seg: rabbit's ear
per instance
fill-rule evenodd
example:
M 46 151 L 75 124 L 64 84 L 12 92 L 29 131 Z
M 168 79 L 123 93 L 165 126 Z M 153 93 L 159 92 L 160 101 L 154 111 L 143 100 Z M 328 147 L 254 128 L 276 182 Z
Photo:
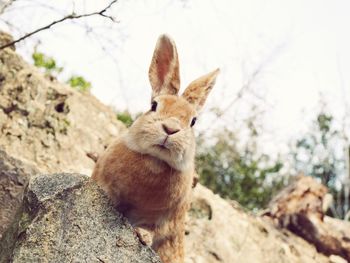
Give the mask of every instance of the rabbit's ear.
M 187 101 L 195 106 L 198 112 L 201 108 L 202 108 L 204 104 L 209 93 L 215 84 L 216 78 L 220 71 L 221 70 L 217 69 L 216 70 L 205 75 L 191 82 L 182 95 Z
M 151 63 L 149 70 L 149 79 L 153 90 L 152 94 L 152 98 L 158 95 L 165 94 L 176 95 L 180 88 L 179 64 L 178 60 L 178 56 L 175 44 L 172 39 L 165 35 L 161 35 L 158 40 L 154 51 Z

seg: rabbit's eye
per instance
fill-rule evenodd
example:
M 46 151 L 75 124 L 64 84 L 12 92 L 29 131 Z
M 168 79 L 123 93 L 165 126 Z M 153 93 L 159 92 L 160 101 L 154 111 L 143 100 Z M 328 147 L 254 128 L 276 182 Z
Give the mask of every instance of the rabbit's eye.
M 197 118 L 195 117 L 194 117 L 191 122 L 191 126 L 190 124 L 191 127 L 195 125 L 194 124 L 196 123 Z
M 156 111 L 157 107 L 157 102 L 155 101 L 153 101 L 151 105 L 151 111 Z

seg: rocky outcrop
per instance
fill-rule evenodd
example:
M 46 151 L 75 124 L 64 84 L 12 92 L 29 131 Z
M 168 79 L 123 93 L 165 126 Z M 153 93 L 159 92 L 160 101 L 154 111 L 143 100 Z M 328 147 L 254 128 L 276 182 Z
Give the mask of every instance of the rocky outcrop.
M 199 184 L 194 191 L 194 197 L 190 213 L 186 231 L 186 263 L 193 263 L 197 262 L 214 263 L 222 262 L 229 263 L 233 262 L 256 263 L 271 263 L 275 262 L 296 263 L 322 263 L 331 262 L 329 258 L 323 255 L 318 253 L 314 246 L 288 231 L 274 227 L 271 223 L 260 217 L 251 215 L 242 209 L 237 203 L 224 200 Z
M 300 174 L 289 186 L 284 189 L 275 197 L 271 201 L 268 208 L 265 213 L 266 217 L 272 220 L 278 227 L 282 227 L 287 229 L 306 240 L 317 248 L 318 251 L 326 255 L 336 255 L 343 258 L 347 261 L 350 261 L 350 223 L 345 221 L 328 218 L 325 214 L 331 202 L 331 197 L 328 193 L 328 189 L 314 178 Z
M 95 184 L 89 181 L 87 176 L 76 174 L 53 174 L 51 175 L 42 175 L 34 177 L 29 184 L 28 191 L 25 197 L 26 209 L 22 216 L 20 224 L 23 229 L 19 231 L 19 238 L 13 256 L 13 263 L 42 262 L 58 263 L 69 262 L 86 262 L 97 263 L 104 262 L 127 263 L 160 263 L 158 256 L 149 248 L 141 244 L 129 224 L 109 203 L 107 198 L 98 188 Z
M 108 107 L 99 102 L 95 97 L 88 93 L 82 93 L 58 82 L 52 76 L 46 76 L 28 64 L 10 48 L 0 50 L 0 145 L 7 153 L 27 163 L 31 163 L 43 172 L 59 172 L 63 170 L 67 172 L 77 172 L 89 174 L 93 168 L 94 162 L 85 155 L 89 152 L 101 152 L 125 127 L 117 120 L 114 112 Z
M 25 189 L 28 184 L 29 178 L 29 173 L 34 174 L 36 170 L 31 167 L 27 166 L 26 167 L 20 162 L 8 156 L 4 151 L 0 150 L 0 262 L 7 262 L 17 237 L 17 231 L 19 219 L 23 208 L 22 202 Z

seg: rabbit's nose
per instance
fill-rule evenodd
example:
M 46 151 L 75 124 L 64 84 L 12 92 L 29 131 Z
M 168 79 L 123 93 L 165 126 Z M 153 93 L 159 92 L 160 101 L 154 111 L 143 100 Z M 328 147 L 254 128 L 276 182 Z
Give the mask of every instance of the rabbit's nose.
M 175 134 L 176 133 L 180 131 L 180 129 L 176 127 L 170 127 L 165 124 L 162 124 L 162 127 L 165 132 L 169 135 Z

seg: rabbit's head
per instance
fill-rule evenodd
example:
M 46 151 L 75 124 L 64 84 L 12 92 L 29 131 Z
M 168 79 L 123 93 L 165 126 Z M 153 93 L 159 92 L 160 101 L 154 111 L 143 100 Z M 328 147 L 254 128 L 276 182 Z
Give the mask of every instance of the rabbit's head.
M 195 149 L 195 141 L 193 129 L 197 116 L 214 84 L 219 71 L 218 69 L 193 81 L 189 85 L 181 96 L 178 95 L 180 87 L 179 66 L 178 57 L 175 43 L 167 35 L 161 35 L 158 40 L 153 56 L 149 70 L 149 77 L 152 88 L 152 98 L 149 111 L 141 115 L 131 126 L 125 139 L 129 148 L 143 154 L 148 154 L 168 163 L 171 167 L 177 170 L 182 171 L 193 169 Z

